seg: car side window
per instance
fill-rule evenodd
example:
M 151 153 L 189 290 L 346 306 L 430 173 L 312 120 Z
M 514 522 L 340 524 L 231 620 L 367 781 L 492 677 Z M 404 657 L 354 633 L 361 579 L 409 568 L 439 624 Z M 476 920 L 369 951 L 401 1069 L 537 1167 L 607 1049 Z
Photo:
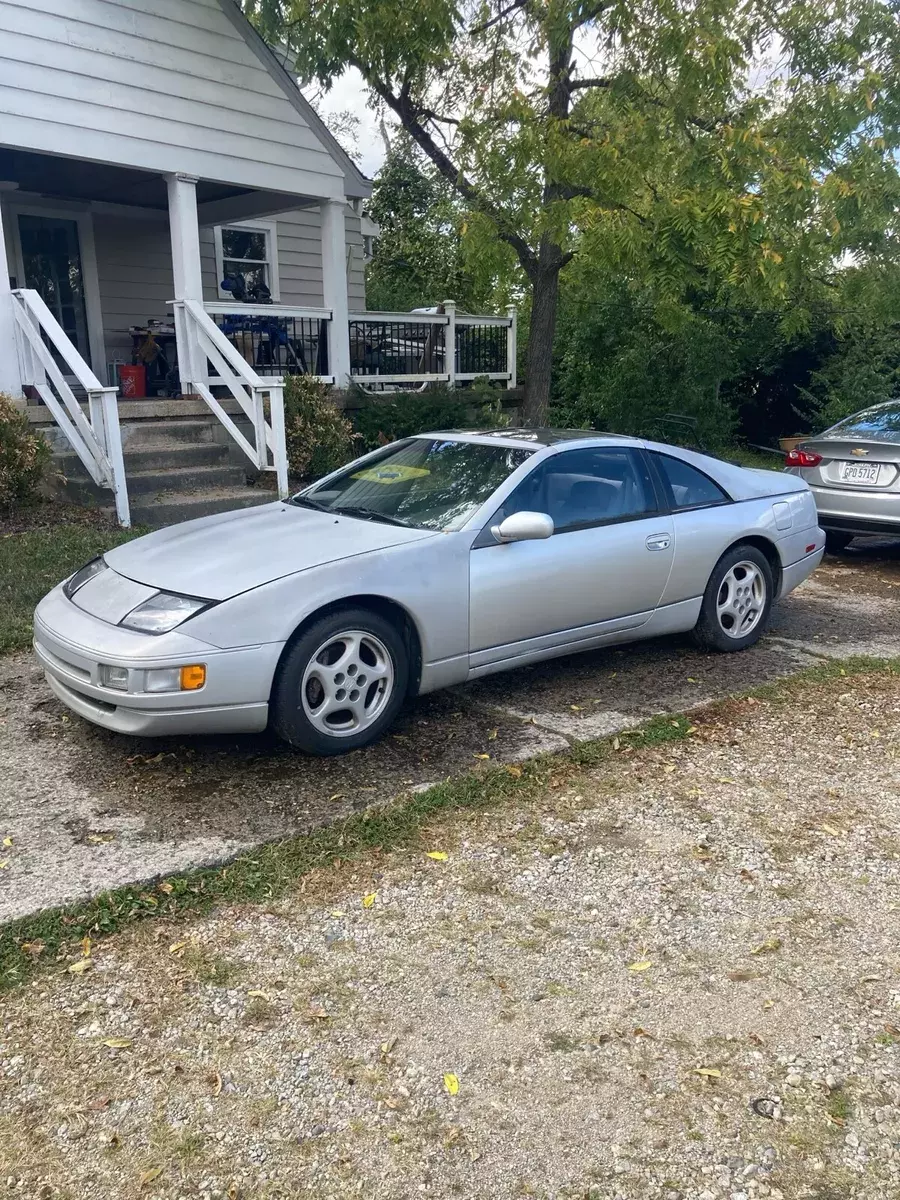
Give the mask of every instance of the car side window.
M 556 534 L 594 525 L 635 519 L 656 511 L 658 506 L 651 476 L 642 453 L 624 447 L 599 447 L 568 451 L 552 456 L 534 470 L 508 498 L 490 524 L 495 524 L 516 512 L 535 511 L 548 514 L 553 520 Z
M 670 493 L 670 502 L 673 510 L 693 508 L 721 504 L 729 501 L 730 497 L 709 477 L 683 460 L 660 453 L 654 453 L 654 460 Z

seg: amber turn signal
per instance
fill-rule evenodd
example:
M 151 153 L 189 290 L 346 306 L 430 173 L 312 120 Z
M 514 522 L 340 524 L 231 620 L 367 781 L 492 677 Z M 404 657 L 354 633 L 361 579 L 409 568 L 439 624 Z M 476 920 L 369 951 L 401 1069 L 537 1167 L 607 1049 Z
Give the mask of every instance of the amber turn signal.
M 191 664 L 193 665 L 181 666 L 180 679 L 181 690 L 196 690 L 204 686 L 206 678 L 206 667 L 202 664 Z

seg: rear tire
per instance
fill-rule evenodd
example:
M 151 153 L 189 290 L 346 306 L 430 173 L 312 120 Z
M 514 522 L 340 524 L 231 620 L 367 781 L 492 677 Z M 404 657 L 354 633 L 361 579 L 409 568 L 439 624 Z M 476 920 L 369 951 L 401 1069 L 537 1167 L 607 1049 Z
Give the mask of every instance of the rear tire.
M 774 596 L 774 583 L 772 569 L 765 555 L 755 545 L 739 544 L 724 554 L 713 569 L 705 591 L 699 619 L 692 634 L 700 648 L 722 652 L 737 652 L 748 648 L 758 641 L 768 624 Z
M 393 623 L 376 613 L 362 608 L 345 609 L 320 618 L 301 634 L 287 652 L 280 665 L 272 692 L 271 723 L 278 735 L 294 747 L 311 755 L 330 756 L 347 753 L 378 740 L 393 722 L 408 691 L 409 659 L 403 636 Z
M 836 531 L 826 531 L 825 540 L 825 547 L 826 553 L 833 555 L 838 555 L 842 553 L 853 539 L 853 535 Z

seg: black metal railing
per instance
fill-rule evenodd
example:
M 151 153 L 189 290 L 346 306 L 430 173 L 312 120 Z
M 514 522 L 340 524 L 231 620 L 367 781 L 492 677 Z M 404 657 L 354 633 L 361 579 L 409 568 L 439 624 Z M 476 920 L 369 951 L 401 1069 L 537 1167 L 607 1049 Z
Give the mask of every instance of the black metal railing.
M 308 375 L 329 375 L 328 360 L 327 320 L 323 318 L 234 313 L 213 313 L 213 320 L 248 363 L 261 376 Z
M 417 323 L 366 318 L 349 320 L 351 375 L 367 375 L 404 376 L 442 374 L 446 372 L 445 359 L 446 324 L 431 322 Z
M 507 357 L 508 331 L 505 325 L 492 324 L 488 325 L 466 324 L 456 324 L 456 373 L 461 375 L 503 373 L 508 372 Z

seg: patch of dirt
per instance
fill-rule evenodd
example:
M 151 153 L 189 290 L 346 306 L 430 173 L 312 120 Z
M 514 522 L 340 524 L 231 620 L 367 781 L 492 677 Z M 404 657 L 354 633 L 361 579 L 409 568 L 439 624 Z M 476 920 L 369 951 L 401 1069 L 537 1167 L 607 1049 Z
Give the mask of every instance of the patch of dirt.
M 46 500 L 10 512 L 0 511 L 0 538 L 23 532 L 73 525 L 93 528 L 114 530 L 118 527 L 114 514 L 104 509 L 87 507 Z
M 216 1197 L 410 1200 L 422 1196 L 507 1200 L 526 1196 L 610 1200 L 895 1200 L 900 1192 L 900 972 L 895 941 L 900 881 L 900 679 L 875 675 L 793 687 L 785 700 L 739 701 L 698 721 L 688 740 L 634 753 L 625 748 L 596 771 L 558 773 L 537 801 L 483 814 L 447 814 L 408 848 L 316 873 L 275 906 L 236 905 L 179 926 L 146 925 L 94 946 L 83 975 L 58 967 L 4 999 L 0 1044 L 0 1144 L 12 1194 L 69 1198 Z

